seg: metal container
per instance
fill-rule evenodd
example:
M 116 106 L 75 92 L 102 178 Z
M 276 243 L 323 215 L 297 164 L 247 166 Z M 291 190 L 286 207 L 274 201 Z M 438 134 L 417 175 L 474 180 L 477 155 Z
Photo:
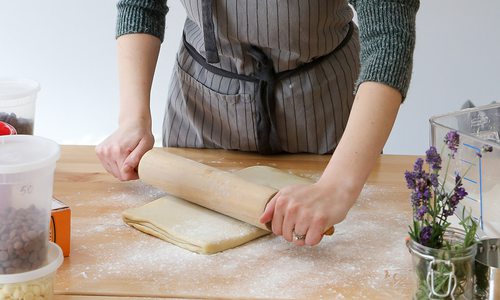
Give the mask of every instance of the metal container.
M 496 238 L 492 239 L 486 239 L 480 240 L 477 250 L 475 268 L 476 281 L 475 286 L 475 295 L 476 299 L 485 299 L 491 300 L 496 299 L 500 299 L 500 239 Z

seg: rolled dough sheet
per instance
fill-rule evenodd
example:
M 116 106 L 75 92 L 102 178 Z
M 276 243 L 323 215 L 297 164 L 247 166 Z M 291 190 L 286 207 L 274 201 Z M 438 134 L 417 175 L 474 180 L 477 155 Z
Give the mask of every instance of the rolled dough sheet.
M 211 254 L 233 248 L 270 233 L 267 231 L 179 198 L 171 196 L 165 196 L 140 207 L 129 209 L 123 212 L 123 220 L 129 225 L 139 230 L 191 251 L 203 254 Z M 234 172 L 239 176 L 254 183 L 266 185 L 279 189 L 288 185 L 313 183 L 311 180 L 284 172 L 275 168 L 264 166 L 254 166 Z

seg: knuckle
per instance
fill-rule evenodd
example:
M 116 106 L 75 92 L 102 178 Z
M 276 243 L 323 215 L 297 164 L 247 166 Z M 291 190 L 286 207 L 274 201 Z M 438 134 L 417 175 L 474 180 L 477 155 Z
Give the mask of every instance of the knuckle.
M 297 214 L 300 209 L 300 205 L 298 203 L 294 202 L 290 202 L 287 207 L 287 211 L 289 214 L 293 214 L 293 215 Z
M 305 242 L 306 245 L 310 246 L 314 246 L 318 244 L 321 240 L 323 235 L 315 233 L 308 236 L 308 237 Z
M 320 226 L 326 226 L 328 219 L 326 215 L 320 214 L 322 215 L 318 215 L 313 218 L 313 223 L 318 224 Z
M 120 154 L 122 154 L 124 152 L 123 148 L 119 145 L 114 145 L 110 147 L 110 152 L 115 155 Z
M 284 208 L 287 206 L 287 202 L 288 202 L 286 197 L 280 196 L 282 197 L 279 197 L 276 201 L 276 208 L 280 210 L 286 209 Z

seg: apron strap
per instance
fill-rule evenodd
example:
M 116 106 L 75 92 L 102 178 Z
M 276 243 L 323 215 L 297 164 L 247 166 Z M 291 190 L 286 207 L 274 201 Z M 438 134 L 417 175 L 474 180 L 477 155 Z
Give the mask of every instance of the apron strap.
M 212 14 L 213 0 L 202 0 L 202 14 L 203 30 L 205 47 L 206 55 L 206 59 L 207 63 L 219 63 L 220 59 L 219 58 L 216 42 L 215 32 L 213 18 Z

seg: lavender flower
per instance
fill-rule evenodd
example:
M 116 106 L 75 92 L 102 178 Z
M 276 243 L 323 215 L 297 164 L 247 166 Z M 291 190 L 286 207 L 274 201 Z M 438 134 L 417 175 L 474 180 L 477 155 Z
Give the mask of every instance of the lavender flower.
M 431 146 L 426 152 L 426 163 L 428 163 L 431 167 L 432 170 L 437 171 L 441 169 L 441 165 L 442 161 L 441 157 L 434 146 Z
M 425 215 L 428 211 L 429 210 L 427 205 L 423 205 L 418 208 L 416 212 L 415 219 L 420 220 L 422 220 Z
M 413 226 L 410 226 L 409 233 L 412 239 L 425 246 L 439 248 L 443 246 L 443 235 L 450 224 L 446 219 L 455 213 L 458 205 L 467 195 L 462 181 L 463 177 L 458 172 L 455 176 L 455 185 L 453 190 L 446 189 L 446 180 L 443 180 L 442 186 L 439 180 L 439 173 L 443 169 L 443 159 L 435 147 L 430 147 L 426 152 L 425 160 L 418 157 L 413 166 L 413 170 L 404 173 L 407 186 L 411 193 L 410 198 L 413 214 Z M 450 161 L 454 159 L 458 149 L 460 139 L 459 134 L 455 131 L 451 131 L 445 135 L 444 141 L 448 150 L 446 170 L 451 166 Z M 480 152 L 487 152 L 493 150 L 486 146 Z M 466 228 L 464 224 L 464 229 L 468 230 L 474 227 Z M 428 167 L 424 169 L 424 161 Z
M 414 189 L 416 186 L 416 181 L 415 174 L 412 172 L 406 171 L 405 174 L 405 179 L 407 183 L 407 187 L 410 189 Z
M 449 132 L 448 132 L 444 139 L 444 141 L 451 152 L 451 156 L 453 159 L 458 149 L 459 143 L 459 133 L 458 135 L 457 131 L 451 131 Z
M 425 246 L 429 246 L 431 240 L 432 234 L 432 226 L 428 225 L 428 226 L 423 227 L 421 231 L 420 232 L 420 237 L 419 235 L 420 240 L 420 244 L 424 245 Z
M 454 191 L 454 195 L 456 195 L 457 199 L 457 201 L 460 201 L 465 198 L 468 194 L 463 186 L 462 179 L 459 174 L 457 174 L 455 180 L 456 185 L 455 186 Z
M 414 166 L 414 171 L 417 172 L 422 172 L 423 162 L 424 162 L 422 158 L 418 158 L 415 163 Z
M 434 176 L 431 177 L 431 175 L 423 170 L 423 159 L 419 158 L 416 161 L 412 172 L 406 171 L 405 176 L 407 186 L 411 191 L 411 204 L 413 209 L 414 215 L 415 220 L 422 220 L 425 215 L 429 210 L 428 205 L 429 201 L 432 197 L 432 188 L 433 184 Z
M 438 174 L 433 174 L 435 173 L 431 174 L 430 175 L 429 179 L 431 183 L 431 185 L 435 188 L 437 188 L 439 184 L 438 178 Z

